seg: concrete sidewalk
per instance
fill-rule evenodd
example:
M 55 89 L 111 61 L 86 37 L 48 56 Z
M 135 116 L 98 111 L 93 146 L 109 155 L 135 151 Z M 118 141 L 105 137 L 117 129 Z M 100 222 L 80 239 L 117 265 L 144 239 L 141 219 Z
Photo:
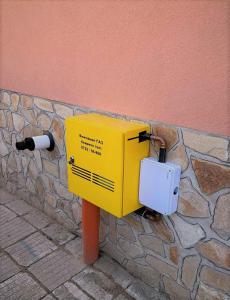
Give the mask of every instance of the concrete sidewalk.
M 161 294 L 145 284 L 131 275 L 116 262 L 102 253 L 100 259 L 91 267 L 85 265 L 82 258 L 81 238 L 70 232 L 40 211 L 2 190 L 0 190 L 0 300 L 20 299 L 24 300 L 39 299 L 49 300 L 54 299 L 66 299 L 70 300 L 75 299 L 85 300 L 89 299 L 106 300 L 114 299 L 118 300 L 139 299 L 168 299 L 165 295 Z

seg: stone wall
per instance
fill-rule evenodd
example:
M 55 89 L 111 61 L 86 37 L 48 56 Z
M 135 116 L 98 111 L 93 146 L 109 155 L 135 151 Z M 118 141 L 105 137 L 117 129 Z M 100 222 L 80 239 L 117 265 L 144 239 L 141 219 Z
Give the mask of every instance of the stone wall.
M 197 131 L 170 126 L 152 121 L 145 121 L 151 124 L 154 133 L 163 137 L 167 141 L 168 149 L 168 160 L 180 164 L 183 170 L 181 178 L 178 212 L 169 217 L 164 217 L 158 222 L 152 222 L 142 218 L 135 214 L 131 214 L 121 219 L 117 219 L 105 212 L 101 211 L 101 249 L 111 256 L 136 276 L 140 278 L 148 284 L 169 294 L 172 299 L 229 299 L 230 295 L 230 176 L 229 140 L 225 137 L 205 134 Z M 84 108 L 21 94 L 9 91 L 1 90 L 0 107 L 0 184 L 12 193 L 16 193 L 31 204 L 41 209 L 74 232 L 81 234 L 81 200 L 67 191 L 64 119 L 68 116 L 92 111 Z M 44 130 L 50 130 L 54 135 L 57 144 L 54 152 L 42 151 L 17 151 L 14 143 L 28 136 L 41 134 Z M 158 144 L 151 147 L 151 156 L 157 156 Z M 112 117 L 132 119 L 126 116 L 112 115 Z

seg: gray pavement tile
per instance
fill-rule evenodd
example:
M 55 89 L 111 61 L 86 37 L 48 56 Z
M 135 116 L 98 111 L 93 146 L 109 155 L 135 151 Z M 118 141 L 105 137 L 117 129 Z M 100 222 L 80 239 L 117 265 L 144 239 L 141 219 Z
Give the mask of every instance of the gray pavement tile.
M 45 227 L 49 224 L 53 222 L 54 221 L 40 211 L 34 208 L 33 211 L 31 211 L 27 214 L 22 217 L 31 224 L 38 229 L 41 229 Z
M 130 296 L 137 300 L 151 300 L 149 299 L 156 300 L 169 300 L 165 295 L 155 290 L 151 287 L 147 285 L 143 282 L 139 280 L 136 280 L 125 290 Z
M 0 226 L 4 224 L 8 221 L 12 220 L 14 218 L 18 216 L 13 212 L 7 208 L 2 205 L 0 205 Z
M 80 273 L 72 278 L 73 283 L 74 282 L 85 291 L 94 298 L 97 299 L 111 300 L 112 299 L 116 296 L 121 293 L 121 289 L 110 279 L 101 272 L 97 271 L 92 268 L 88 267 L 89 268 L 85 269 Z
M 41 282 L 50 290 L 54 289 L 68 280 L 73 276 L 78 273 L 82 270 L 82 265 L 71 255 L 61 250 L 57 250 L 35 263 L 29 267 L 29 271 Z
M 123 293 L 119 295 L 113 300 L 130 300 L 134 299 L 134 298 L 124 293 Z
M 20 241 L 13 245 L 5 249 L 17 262 L 20 265 L 24 266 L 28 266 L 37 261 L 46 255 L 57 249 L 57 246 L 53 244 L 53 243 L 40 233 L 36 232 L 25 239 Z
M 69 251 L 72 255 L 74 255 L 76 259 L 82 259 L 83 255 L 82 243 L 82 239 L 78 237 L 73 240 L 72 240 L 65 244 L 65 250 Z
M 5 204 L 9 202 L 14 201 L 16 199 L 14 195 L 12 195 L 6 191 L 2 189 L 0 189 L 0 204 Z
M 52 224 L 47 227 L 42 229 L 43 232 L 52 240 L 60 245 L 64 244 L 69 241 L 75 238 L 75 235 L 71 233 L 62 226 L 58 224 Z
M 105 255 L 103 255 L 94 265 L 95 267 L 103 272 L 109 276 L 111 276 L 115 282 L 124 288 L 127 288 L 131 283 L 131 282 L 135 280 L 133 276 L 131 275 L 123 268 L 116 262 L 112 259 Z
M 2 282 L 19 272 L 19 268 L 7 255 L 3 254 L 1 255 L 0 256 L 0 282 Z
M 63 300 L 87 300 L 92 299 L 88 296 L 82 291 L 74 284 L 73 283 L 68 281 L 53 291 L 53 293 L 58 299 Z
M 55 298 L 50 294 L 48 295 L 41 299 L 44 300 L 55 300 Z
M 7 222 L 1 226 L 0 233 L 0 247 L 5 248 L 11 245 L 16 242 L 32 233 L 37 230 L 33 227 L 33 226 L 21 219 L 22 218 L 17 217 Z
M 32 277 L 31 277 L 26 273 L 19 273 L 14 276 L 0 284 L 0 300 L 36 300 L 40 299 L 44 296 L 46 295 L 46 291 L 36 283 Z
M 18 215 L 20 216 L 34 209 L 33 208 L 33 207 L 29 205 L 25 202 L 21 200 L 14 200 L 16 201 L 6 203 L 5 205 L 12 210 Z

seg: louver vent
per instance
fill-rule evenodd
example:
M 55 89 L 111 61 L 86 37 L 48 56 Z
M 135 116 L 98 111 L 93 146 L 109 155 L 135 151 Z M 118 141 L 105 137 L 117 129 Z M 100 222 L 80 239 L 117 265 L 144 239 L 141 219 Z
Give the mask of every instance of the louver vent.
M 114 181 L 111 180 L 99 175 L 95 173 L 93 173 L 88 170 L 73 164 L 72 167 L 72 173 L 77 176 L 81 177 L 81 178 L 91 182 L 103 188 L 112 192 L 114 192 Z
M 72 172 L 73 174 L 78 176 L 89 181 L 91 181 L 91 172 L 85 169 L 75 165 L 72 165 Z
M 93 183 L 102 187 L 112 192 L 114 192 L 114 182 L 108 179 L 97 174 L 93 173 L 92 176 L 92 181 Z

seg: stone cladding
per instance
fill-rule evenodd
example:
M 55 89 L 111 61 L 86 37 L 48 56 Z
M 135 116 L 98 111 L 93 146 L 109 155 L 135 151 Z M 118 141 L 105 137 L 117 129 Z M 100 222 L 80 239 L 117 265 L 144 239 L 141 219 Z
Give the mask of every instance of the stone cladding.
M 171 299 L 230 299 L 230 171 L 229 138 L 225 136 L 219 136 L 189 129 L 172 126 L 149 120 L 136 120 L 150 124 L 154 133 L 161 136 L 166 140 L 168 148 L 167 160 L 181 165 L 182 169 L 179 204 L 177 212 L 170 216 L 164 217 L 158 222 L 151 222 L 135 214 L 131 214 L 121 219 L 116 218 L 101 210 L 101 226 L 100 230 L 101 250 L 110 255 L 133 275 L 139 278 L 152 287 L 168 294 Z M 81 234 L 81 199 L 68 192 L 67 183 L 65 137 L 64 119 L 68 116 L 91 112 L 95 110 L 63 103 L 58 101 L 40 98 L 0 89 L 0 185 L 30 204 L 38 208 L 55 219 L 74 233 Z M 56 142 L 55 152 L 44 151 L 17 151 L 14 143 L 26 137 L 42 134 L 43 130 L 50 130 L 54 135 Z M 98 111 L 96 111 L 113 117 L 134 120 L 130 117 Z M 158 145 L 151 145 L 151 156 L 157 157 Z

